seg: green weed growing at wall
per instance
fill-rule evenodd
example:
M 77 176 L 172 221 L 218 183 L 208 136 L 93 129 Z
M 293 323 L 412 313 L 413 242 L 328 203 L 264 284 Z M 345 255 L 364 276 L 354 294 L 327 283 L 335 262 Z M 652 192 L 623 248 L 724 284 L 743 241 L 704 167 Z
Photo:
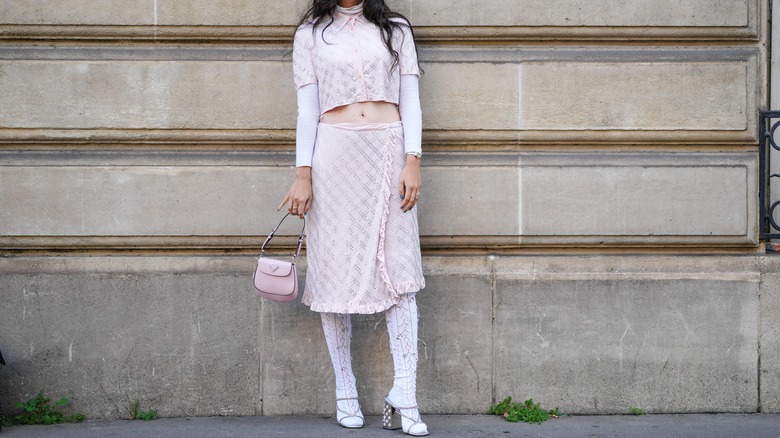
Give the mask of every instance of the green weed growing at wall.
M 557 408 L 549 411 L 542 409 L 538 403 L 534 403 L 532 399 L 528 399 L 523 403 L 512 402 L 512 397 L 508 397 L 488 410 L 490 414 L 503 416 L 507 421 L 514 422 L 523 422 L 535 424 L 540 424 L 546 421 L 550 418 L 558 418 L 560 414 Z
M 44 396 L 42 390 L 34 398 L 30 399 L 25 403 L 17 402 L 15 406 L 24 412 L 4 421 L 5 425 L 29 425 L 36 424 L 49 425 L 53 424 L 79 422 L 84 421 L 85 417 L 82 413 L 76 413 L 72 415 L 66 415 L 61 412 L 60 408 L 68 404 L 69 400 L 64 397 L 56 401 L 52 406 L 50 398 Z

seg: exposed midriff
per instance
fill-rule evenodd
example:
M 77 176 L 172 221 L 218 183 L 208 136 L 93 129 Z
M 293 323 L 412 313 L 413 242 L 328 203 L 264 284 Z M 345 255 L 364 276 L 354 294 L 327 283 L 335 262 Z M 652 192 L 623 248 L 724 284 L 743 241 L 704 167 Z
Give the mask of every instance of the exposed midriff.
M 380 101 L 370 101 L 366 102 L 358 102 L 337 107 L 330 110 L 321 115 L 320 122 L 330 124 L 345 123 L 391 123 L 401 120 L 397 105 L 393 103 Z

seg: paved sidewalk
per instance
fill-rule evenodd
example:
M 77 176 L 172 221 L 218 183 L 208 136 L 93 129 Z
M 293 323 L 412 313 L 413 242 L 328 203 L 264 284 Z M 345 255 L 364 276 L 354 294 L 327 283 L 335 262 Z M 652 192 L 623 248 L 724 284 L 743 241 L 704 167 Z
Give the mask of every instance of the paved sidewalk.
M 668 437 L 735 438 L 739 437 L 762 438 L 780 438 L 780 415 L 760 414 L 687 414 L 680 415 L 610 416 L 568 416 L 538 425 L 507 422 L 496 416 L 446 416 L 428 415 L 424 417 L 431 431 L 431 437 L 507 437 L 561 438 L 586 437 L 590 438 L 609 437 Z M 83 423 L 49 426 L 20 426 L 2 429 L 0 438 L 55 437 L 59 438 L 120 437 L 210 438 L 215 437 L 283 437 L 287 438 L 306 437 L 400 438 L 405 436 L 399 431 L 388 431 L 381 429 L 381 417 L 368 417 L 366 427 L 358 430 L 349 430 L 338 427 L 334 419 L 306 416 L 274 417 L 206 417 L 161 419 L 149 422 L 120 420 L 110 421 L 88 421 Z

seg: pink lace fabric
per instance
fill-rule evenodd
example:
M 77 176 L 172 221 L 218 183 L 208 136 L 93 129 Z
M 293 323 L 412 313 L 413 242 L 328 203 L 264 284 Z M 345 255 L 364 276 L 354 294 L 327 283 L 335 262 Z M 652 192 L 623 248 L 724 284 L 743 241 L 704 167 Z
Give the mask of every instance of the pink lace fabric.
M 312 24 L 304 24 L 296 31 L 293 52 L 293 72 L 296 89 L 310 83 L 317 83 L 319 88 L 320 112 L 324 113 L 333 108 L 357 102 L 382 101 L 399 104 L 400 75 L 407 74 L 420 75 L 414 41 L 410 30 L 404 21 L 393 33 L 393 48 L 399 53 L 399 64 L 392 70 L 393 59 L 384 43 L 381 30 L 362 15 L 362 7 L 350 12 L 340 7 L 334 15 L 334 21 L 329 25 L 329 19 L 312 31 Z
M 422 268 L 416 207 L 406 213 L 401 210 L 401 201 L 397 188 L 405 162 L 402 123 L 397 122 L 388 124 L 320 124 L 312 164 L 313 205 L 307 216 L 307 272 L 305 289 L 302 302 L 318 312 L 341 313 L 375 313 L 385 310 L 398 303 L 402 294 L 419 291 L 425 286 Z

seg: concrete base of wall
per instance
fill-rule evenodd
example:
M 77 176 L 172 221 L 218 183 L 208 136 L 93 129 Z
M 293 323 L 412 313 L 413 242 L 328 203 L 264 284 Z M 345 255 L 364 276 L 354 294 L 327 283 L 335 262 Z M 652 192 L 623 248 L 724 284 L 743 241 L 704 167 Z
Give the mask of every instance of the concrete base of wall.
M 534 400 L 567 413 L 620 413 L 635 405 L 649 412 L 779 412 L 780 404 L 780 259 L 769 256 L 473 256 L 424 258 L 428 287 L 418 295 L 421 310 L 419 400 L 423 413 L 480 413 L 505 396 Z M 0 371 L 0 405 L 9 413 L 14 402 L 29 399 L 41 390 L 53 397 L 69 397 L 73 407 L 90 417 L 113 418 L 126 416 L 131 400 L 138 398 L 144 407 L 156 408 L 162 416 L 328 414 L 335 411 L 333 375 L 317 315 L 304 306 L 261 302 L 251 288 L 252 257 L 230 257 L 15 257 L 0 259 L 0 347 L 9 365 Z M 354 359 L 364 413 L 379 414 L 382 397 L 392 384 L 392 366 L 383 314 L 354 316 Z

